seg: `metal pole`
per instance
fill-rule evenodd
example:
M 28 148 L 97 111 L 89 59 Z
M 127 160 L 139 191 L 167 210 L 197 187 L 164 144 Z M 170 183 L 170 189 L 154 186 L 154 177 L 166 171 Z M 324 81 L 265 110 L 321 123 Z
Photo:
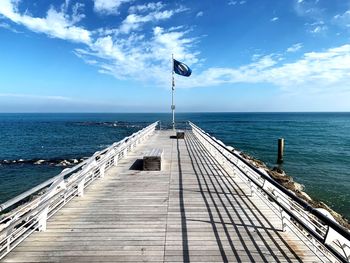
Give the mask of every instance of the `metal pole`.
M 284 146 L 284 140 L 283 138 L 279 138 L 278 141 L 278 155 L 277 162 L 278 164 L 282 164 L 283 162 Z
M 172 103 L 171 107 L 172 111 L 172 127 L 174 131 L 175 129 L 175 113 L 174 96 L 175 83 L 174 74 L 174 57 L 172 53 Z

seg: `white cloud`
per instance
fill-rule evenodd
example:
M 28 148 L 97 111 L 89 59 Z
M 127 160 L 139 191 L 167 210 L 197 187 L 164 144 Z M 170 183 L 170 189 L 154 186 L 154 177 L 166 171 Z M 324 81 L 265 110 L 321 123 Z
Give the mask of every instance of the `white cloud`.
M 3 28 L 11 31 L 15 33 L 23 33 L 11 27 L 9 24 L 5 23 L 0 23 L 0 28 Z
M 11 98 L 28 98 L 33 99 L 50 100 L 68 101 L 71 101 L 72 99 L 72 98 L 61 96 L 49 96 L 39 95 L 27 94 L 9 93 L 0 93 L 0 97 Z
M 320 8 L 317 1 L 310 1 L 301 0 L 303 1 L 297 0 L 294 4 L 294 9 L 299 16 L 307 17 L 308 18 L 317 21 L 323 18 L 324 16 L 324 9 Z
M 320 6 L 318 0 L 313 1 L 309 0 L 295 0 L 294 7 L 295 12 L 300 16 L 303 17 L 309 21 L 305 24 L 307 32 L 308 32 L 314 35 L 322 34 L 326 33 L 328 29 L 328 25 L 330 22 L 328 16 L 325 12 L 325 9 Z
M 243 0 L 240 1 L 230 0 L 228 1 L 228 5 L 234 5 L 232 6 L 237 5 L 239 4 L 240 5 L 246 4 L 247 1 Z
M 309 22 L 305 24 L 307 28 L 307 31 L 315 35 L 321 34 L 325 34 L 331 26 L 336 26 L 344 28 L 350 28 L 350 9 L 336 15 L 332 17 L 327 12 L 328 9 L 322 7 L 319 0 L 313 0 L 315 1 L 307 0 L 295 0 L 294 9 L 298 15 L 303 17 L 309 21 Z
M 90 31 L 76 25 L 77 21 L 83 18 L 78 11 L 80 7 L 76 7 L 76 12 L 70 16 L 65 12 L 66 8 L 59 11 L 52 8 L 48 11 L 46 17 L 41 18 L 31 16 L 27 13 L 21 14 L 17 8 L 17 3 L 9 0 L 5 0 L 0 7 L 0 13 L 14 22 L 25 26 L 29 29 L 36 32 L 47 34 L 48 36 L 81 43 L 85 45 L 76 49 L 74 53 L 81 58 L 87 63 L 97 66 L 100 72 L 112 75 L 119 79 L 127 78 L 152 80 L 155 84 L 164 83 L 169 76 L 170 66 L 170 57 L 173 52 L 177 59 L 186 59 L 186 63 L 196 63 L 198 53 L 191 51 L 192 46 L 195 39 L 187 38 L 188 31 L 184 31 L 182 26 L 167 29 L 159 27 L 155 27 L 150 36 L 145 37 L 142 33 L 131 31 L 140 27 L 143 23 L 168 19 L 176 13 L 182 12 L 188 9 L 181 6 L 173 10 L 155 11 L 145 15 L 131 14 L 125 19 L 120 28 L 109 29 L 103 28 L 99 30 Z M 152 6 L 134 8 L 134 10 L 143 10 L 146 8 L 159 8 L 163 5 L 157 3 Z M 121 30 L 129 34 L 120 35 Z
M 131 13 L 142 12 L 153 11 L 157 10 L 157 11 L 161 10 L 164 6 L 165 5 L 161 2 L 149 2 L 151 3 L 140 5 L 132 6 L 129 8 L 129 12 Z
M 83 10 L 85 5 L 81 3 L 75 3 L 77 4 L 73 5 L 72 10 L 73 14 L 72 15 L 72 23 L 74 24 L 80 22 L 84 17 L 85 19 L 85 14 L 82 13 L 82 9 Z M 66 3 L 66 7 L 68 7 L 68 4 L 70 3 Z
M 286 51 L 291 53 L 294 52 L 295 52 L 299 50 L 303 47 L 302 43 L 297 43 L 293 45 L 286 50 Z
M 134 0 L 94 0 L 94 10 L 99 13 L 108 14 L 117 14 L 118 12 L 118 8 L 124 3 L 131 2 Z
M 317 21 L 312 23 L 305 23 L 306 28 L 307 26 L 307 31 L 312 34 L 315 35 L 320 35 L 324 34 L 328 31 L 328 27 L 324 21 L 322 20 Z
M 128 34 L 131 31 L 138 29 L 142 24 L 153 21 L 163 20 L 168 19 L 172 16 L 173 16 L 175 11 L 170 10 L 166 10 L 164 11 L 160 11 L 152 12 L 144 16 L 139 15 L 135 14 L 129 14 L 123 22 L 119 29 L 120 32 Z
M 314 27 L 310 29 L 310 32 L 313 34 L 320 34 L 326 32 L 328 29 L 328 27 L 324 25 L 320 24 L 319 25 L 315 25 Z
M 350 10 L 348 10 L 343 13 L 344 14 L 339 14 L 334 16 L 333 20 L 336 24 L 341 26 L 350 27 Z
M 9 24 L 5 23 L 0 23 L 0 28 L 9 29 L 11 28 Z
M 112 75 L 120 79 L 131 78 L 146 81 L 151 81 L 157 85 L 166 85 L 171 71 L 170 65 L 171 55 L 173 52 L 177 59 L 181 59 L 190 64 L 198 62 L 197 53 L 189 52 L 194 40 L 186 37 L 187 32 L 172 31 L 156 26 L 153 30 L 153 36 L 149 40 L 145 39 L 141 36 L 131 34 L 127 37 L 123 39 L 113 39 L 110 37 L 99 38 L 89 49 L 76 49 L 77 54 L 85 60 L 90 60 L 96 58 L 104 60 L 98 64 L 101 73 Z
M 3 0 L 0 6 L 0 14 L 6 17 L 14 22 L 14 23 L 22 25 L 36 32 L 44 33 L 52 37 L 83 43 L 88 44 L 91 40 L 89 31 L 83 28 L 75 26 L 74 24 L 82 19 L 83 16 L 78 14 L 78 7 L 74 15 L 69 16 L 61 10 L 62 11 L 57 11 L 52 7 L 49 9 L 45 18 L 32 17 L 32 16 L 25 14 L 19 14 L 17 7 L 19 1 Z
M 136 30 L 145 23 L 169 18 L 184 9 L 162 11 L 163 5 L 156 2 L 153 6 L 135 7 L 129 9 L 130 13 L 119 28 L 109 29 L 104 28 L 93 32 L 78 26 L 77 22 L 84 18 L 80 10 L 81 6 L 76 6 L 70 16 L 65 10 L 49 9 L 45 17 L 34 17 L 27 13 L 21 14 L 17 7 L 18 1 L 2 0 L 0 7 L 0 14 L 16 23 L 24 26 L 33 31 L 46 34 L 49 36 L 76 42 L 83 44 L 74 52 L 87 63 L 98 68 L 99 72 L 112 75 L 119 79 L 131 78 L 137 80 L 147 81 L 159 85 L 165 86 L 170 82 L 171 62 L 171 54 L 193 68 L 193 75 L 189 78 L 178 78 L 179 87 L 198 87 L 240 83 L 262 83 L 274 85 L 289 90 L 310 90 L 325 89 L 337 87 L 345 89 L 349 89 L 346 84 L 350 82 L 350 45 L 345 45 L 320 52 L 305 53 L 301 58 L 293 62 L 285 62 L 286 58 L 272 54 L 265 56 L 254 57 L 251 63 L 237 67 L 212 67 L 202 71 L 197 68 L 199 52 L 194 51 L 197 39 L 189 37 L 190 31 L 183 26 L 168 28 L 154 26 L 151 32 L 144 33 Z M 286 52 L 294 52 L 301 49 L 302 44 L 298 43 L 288 48 Z M 147 9 L 149 14 L 137 13 Z M 313 24 L 309 26 L 320 26 L 324 24 Z M 124 30 L 125 35 L 120 34 L 120 30 Z
M 196 15 L 196 17 L 201 17 L 205 14 L 204 13 L 203 11 L 199 11 Z
M 210 68 L 181 83 L 181 86 L 193 87 L 212 86 L 228 83 L 234 84 L 237 83 L 264 83 L 271 84 L 289 91 L 297 92 L 300 91 L 307 92 L 332 91 L 333 93 L 337 90 L 349 90 L 348 84 L 350 81 L 350 45 L 345 45 L 338 47 L 329 49 L 323 52 L 315 52 L 305 53 L 300 59 L 293 62 L 283 63 L 272 56 L 268 56 L 262 57 L 257 61 L 235 68 Z
M 279 17 L 274 17 L 270 19 L 271 22 L 275 22 L 279 20 Z

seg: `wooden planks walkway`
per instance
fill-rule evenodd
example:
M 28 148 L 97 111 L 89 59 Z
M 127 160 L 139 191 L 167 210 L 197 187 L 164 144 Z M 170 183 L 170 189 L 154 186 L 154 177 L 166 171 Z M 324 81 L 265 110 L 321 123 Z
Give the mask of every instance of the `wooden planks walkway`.
M 184 262 L 319 262 L 318 258 L 292 233 L 280 231 L 281 223 L 274 213 L 259 198 L 250 196 L 250 192 L 240 180 L 229 175 L 194 136 L 191 132 L 187 132 L 185 141 L 169 138 L 176 133 L 169 131 L 158 131 L 148 140 L 139 146 L 115 167 L 109 170 L 105 177 L 94 182 L 86 191 L 84 197 L 77 197 L 68 204 L 49 220 L 47 231 L 34 233 L 4 258 L 2 262 Z M 145 152 L 153 148 L 162 148 L 164 151 L 162 171 L 140 171 L 142 164 L 140 160 Z

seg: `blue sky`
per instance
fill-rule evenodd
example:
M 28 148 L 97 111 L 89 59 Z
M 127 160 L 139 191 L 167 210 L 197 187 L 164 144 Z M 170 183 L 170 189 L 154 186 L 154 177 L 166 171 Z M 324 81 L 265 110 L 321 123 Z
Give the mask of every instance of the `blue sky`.
M 190 66 L 193 72 L 190 78 L 176 76 L 176 104 L 179 111 L 350 111 L 350 0 L 253 0 L 151 1 L 129 0 L 0 0 L 0 112 L 170 112 L 171 55 Z

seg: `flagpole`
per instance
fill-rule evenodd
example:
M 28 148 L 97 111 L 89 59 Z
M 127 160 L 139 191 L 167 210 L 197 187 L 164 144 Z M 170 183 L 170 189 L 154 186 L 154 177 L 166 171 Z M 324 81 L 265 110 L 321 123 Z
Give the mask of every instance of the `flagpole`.
M 171 107 L 172 111 L 172 127 L 174 131 L 175 129 L 175 113 L 174 96 L 175 81 L 174 76 L 174 57 L 172 53 L 172 103 Z

